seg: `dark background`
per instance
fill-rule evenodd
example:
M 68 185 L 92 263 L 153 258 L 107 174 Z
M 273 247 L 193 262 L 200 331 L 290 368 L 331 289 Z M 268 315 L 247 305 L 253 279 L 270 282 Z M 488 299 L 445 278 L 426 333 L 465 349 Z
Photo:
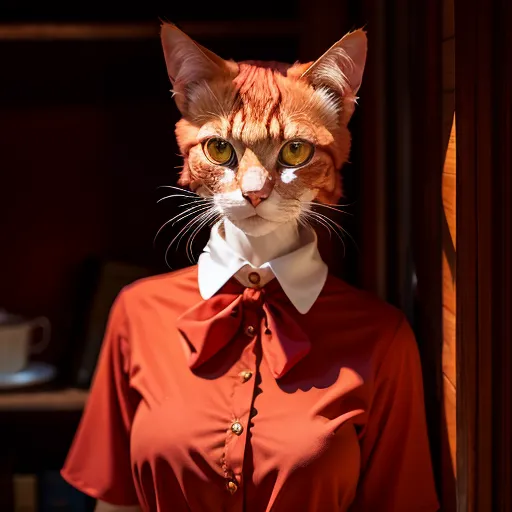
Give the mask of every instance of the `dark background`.
M 8 1 L 1 4 L 0 13 L 4 37 L 0 37 L 1 78 L 0 90 L 0 307 L 28 316 L 47 315 L 54 326 L 51 346 L 40 358 L 57 365 L 64 375 L 73 350 L 75 333 L 94 281 L 91 277 L 91 264 L 112 260 L 148 267 L 151 273 L 169 272 L 164 255 L 166 247 L 184 223 L 164 229 L 153 246 L 153 239 L 159 227 L 176 212 L 181 200 L 172 199 L 156 204 L 168 192 L 158 186 L 175 184 L 181 162 L 173 132 L 179 114 L 173 103 L 158 34 L 160 19 L 172 20 L 206 46 L 224 58 L 293 61 L 311 60 L 354 26 L 354 13 L 348 11 L 336 21 L 340 30 L 317 38 L 311 32 L 307 7 L 295 2 L 259 2 L 257 7 L 233 1 L 199 7 L 188 3 L 177 5 L 124 4 L 113 2 L 81 2 L 63 7 L 49 3 Z M 331 217 L 342 224 L 354 239 L 344 235 L 346 250 L 334 234 L 332 243 L 324 228 L 319 228 L 323 253 L 333 271 L 354 283 L 358 283 L 360 171 L 361 133 L 357 112 L 352 124 L 355 142 L 350 164 L 344 170 L 346 210 L 354 216 L 328 213 Z M 190 264 L 183 250 L 170 250 L 167 263 L 173 270 Z M 94 27 L 83 35 L 62 36 L 62 27 L 74 27 L 78 23 Z M 197 257 L 208 236 L 204 229 L 194 246 Z M 22 22 L 29 30 L 10 37 L 4 35 Z M 44 38 L 36 29 L 57 23 L 57 28 Z M 108 25 L 122 26 L 121 36 L 108 36 Z M 361 89 L 361 109 L 365 109 L 365 86 Z
M 172 131 L 179 114 L 172 103 L 158 36 L 159 17 L 173 22 L 224 58 L 313 60 L 348 30 L 363 26 L 368 30 L 369 52 L 359 105 L 351 124 L 354 141 L 350 164 L 343 169 L 347 202 L 354 216 L 335 216 L 353 236 L 360 250 L 346 238 L 347 254 L 320 229 L 322 253 L 335 273 L 401 307 L 413 323 L 421 353 L 432 454 L 443 510 L 455 510 L 455 477 L 447 446 L 443 401 L 442 251 L 443 247 L 442 167 L 455 101 L 457 106 L 457 254 L 457 329 L 457 495 L 459 510 L 510 510 L 510 367 L 511 242 L 510 120 L 512 5 L 509 0 L 490 0 L 485 4 L 476 0 L 318 0 L 203 3 L 193 2 L 68 2 L 4 0 L 0 3 L 0 306 L 27 316 L 46 314 L 55 328 L 51 346 L 41 357 L 59 367 L 62 387 L 70 383 L 66 371 L 77 347 L 99 262 L 113 260 L 144 266 L 154 273 L 167 271 L 163 253 L 174 232 L 165 230 L 153 250 L 153 237 L 160 225 L 176 211 L 177 203 L 155 204 L 164 191 L 156 187 L 175 183 L 179 161 Z M 68 401 L 63 394 L 28 393 L 9 408 L 9 395 L 0 396 L 0 510 L 10 511 L 12 502 L 11 473 L 59 469 L 80 416 L 84 396 Z M 442 48 L 451 43 L 455 43 L 455 67 L 444 60 Z M 174 269 L 189 264 L 183 252 L 169 255 Z M 452 78 L 448 95 L 442 80 L 448 76 Z M 449 106 L 445 124 L 441 105 Z M 198 254 L 206 232 L 194 248 Z
M 179 210 L 177 200 L 156 201 L 167 193 L 159 186 L 176 184 L 180 162 L 173 132 L 179 115 L 173 103 L 158 34 L 160 19 L 172 21 L 199 42 L 225 58 L 294 61 L 312 61 L 349 30 L 364 27 L 369 35 L 369 53 L 359 103 L 350 125 L 354 137 L 350 162 L 342 169 L 348 215 L 328 213 L 351 234 L 341 243 L 319 226 L 321 252 L 333 273 L 403 308 L 416 330 L 424 367 L 427 408 L 436 476 L 440 481 L 440 427 L 442 334 L 440 308 L 440 180 L 442 166 L 441 109 L 441 30 L 440 1 L 429 3 L 410 0 L 320 0 L 201 3 L 91 1 L 67 3 L 5 0 L 0 4 L 0 307 L 28 317 L 46 315 L 54 329 L 50 346 L 39 358 L 58 367 L 57 388 L 75 384 L 73 372 L 82 348 L 87 317 L 102 262 L 113 261 L 139 266 L 154 274 L 169 271 L 163 254 L 181 225 L 164 229 L 153 248 L 153 239 L 159 227 Z M 0 461 L 0 495 L 8 496 L 12 471 L 26 472 L 60 468 L 80 415 L 83 402 L 70 403 L 53 394 L 51 404 L 37 398 L 32 406 L 0 412 L 0 448 L 10 455 Z M 168 263 L 174 270 L 190 264 L 183 250 L 169 252 Z M 209 236 L 205 229 L 194 246 L 196 257 Z

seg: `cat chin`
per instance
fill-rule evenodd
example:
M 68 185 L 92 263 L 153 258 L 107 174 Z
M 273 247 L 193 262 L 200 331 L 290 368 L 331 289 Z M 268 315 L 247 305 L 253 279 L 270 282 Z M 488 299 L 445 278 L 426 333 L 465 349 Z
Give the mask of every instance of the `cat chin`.
M 229 219 L 232 224 L 249 236 L 258 237 L 267 235 L 279 227 L 281 223 L 279 223 L 265 219 L 257 215 L 256 215 L 243 219 Z

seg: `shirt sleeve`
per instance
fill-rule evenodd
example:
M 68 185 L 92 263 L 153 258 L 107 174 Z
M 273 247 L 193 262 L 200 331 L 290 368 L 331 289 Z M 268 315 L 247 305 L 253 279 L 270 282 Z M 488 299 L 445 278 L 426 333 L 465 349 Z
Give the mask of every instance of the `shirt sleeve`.
M 378 511 L 383 512 L 436 512 L 439 508 L 432 469 L 425 414 L 422 375 L 420 359 L 414 335 L 407 321 L 403 318 L 393 341 L 389 347 L 382 363 L 377 371 L 374 396 L 370 407 L 367 425 L 361 440 L 361 474 L 356 497 L 349 511 L 356 512 Z
M 63 468 L 60 473 L 66 481 L 82 492 L 92 497 L 115 505 L 126 506 L 139 504 L 133 482 L 130 458 L 130 446 L 129 442 L 131 426 L 137 402 L 128 383 L 129 353 L 122 293 L 117 298 L 111 309 L 102 346 L 85 409 Z

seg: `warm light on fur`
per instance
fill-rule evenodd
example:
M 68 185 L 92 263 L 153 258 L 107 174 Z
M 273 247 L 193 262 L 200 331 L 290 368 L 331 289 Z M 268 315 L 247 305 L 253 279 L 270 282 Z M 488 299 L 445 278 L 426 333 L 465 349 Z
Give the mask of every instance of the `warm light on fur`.
M 357 91 L 361 83 L 366 55 L 366 34 L 361 30 L 352 32 L 336 43 L 314 63 L 289 65 L 280 63 L 225 61 L 196 43 L 173 25 L 162 25 L 162 40 L 168 73 L 172 83 L 175 100 L 183 116 L 176 126 L 176 137 L 185 162 L 179 183 L 205 196 L 212 196 L 220 212 L 244 231 L 255 236 L 270 232 L 279 224 L 299 217 L 302 211 L 301 202 L 315 200 L 326 203 L 336 203 L 342 195 L 340 169 L 349 157 L 351 138 L 347 125 L 354 109 Z M 302 138 L 315 146 L 314 156 L 304 166 L 291 169 L 282 167 L 277 160 L 284 142 Z M 236 165 L 228 168 L 212 163 L 204 154 L 203 143 L 211 137 L 220 137 L 229 142 L 236 151 Z M 262 192 L 253 190 L 256 180 Z M 251 191 L 243 190 L 250 181 Z

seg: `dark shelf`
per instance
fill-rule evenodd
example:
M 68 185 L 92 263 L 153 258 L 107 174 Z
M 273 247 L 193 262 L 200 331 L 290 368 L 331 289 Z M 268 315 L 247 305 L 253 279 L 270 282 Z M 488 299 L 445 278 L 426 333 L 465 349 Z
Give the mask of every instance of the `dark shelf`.
M 13 412 L 43 412 L 82 411 L 88 396 L 88 390 L 68 388 L 59 390 L 24 392 L 12 392 L 0 394 L 0 413 Z
M 4 23 L 0 24 L 0 41 L 47 41 L 70 40 L 126 40 L 157 39 L 159 35 L 159 23 L 156 19 L 155 22 L 127 22 L 123 23 L 73 22 L 58 23 L 54 22 L 30 23 L 32 22 Z M 299 36 L 301 25 L 299 21 L 293 20 L 245 20 L 235 20 L 214 22 L 208 21 L 185 21 L 178 24 L 180 28 L 192 37 L 198 38 L 233 37 L 280 37 Z

